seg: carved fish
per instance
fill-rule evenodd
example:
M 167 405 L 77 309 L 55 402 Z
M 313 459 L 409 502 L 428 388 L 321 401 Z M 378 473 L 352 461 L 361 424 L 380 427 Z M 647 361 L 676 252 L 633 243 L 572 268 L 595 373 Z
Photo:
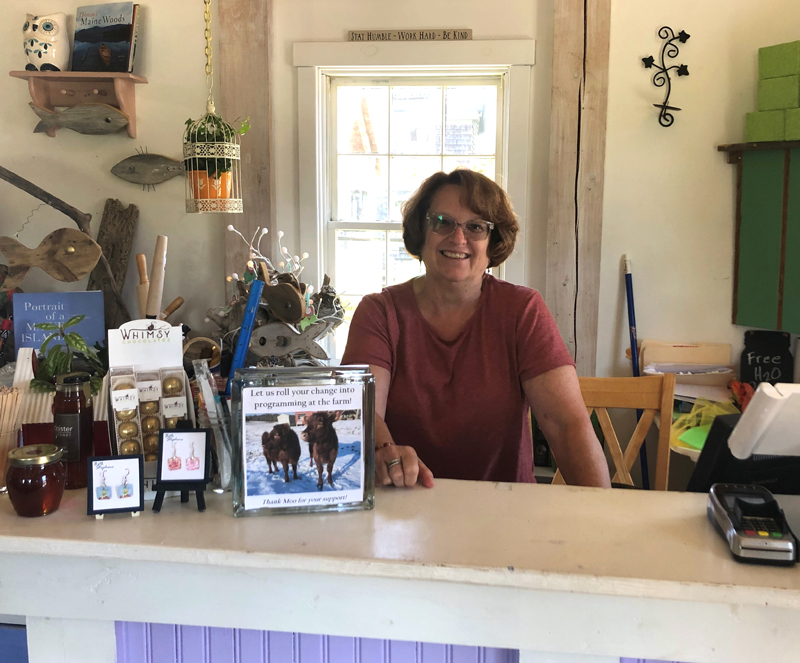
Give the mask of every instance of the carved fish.
M 124 180 L 136 184 L 140 184 L 144 186 L 159 184 L 184 173 L 184 167 L 182 162 L 167 157 L 162 155 L 143 153 L 126 158 L 118 163 L 111 169 L 111 173 Z
M 262 293 L 262 298 L 269 306 L 271 314 L 280 321 L 293 323 L 301 321 L 305 314 L 305 309 L 302 296 L 297 288 L 291 283 L 279 283 L 276 285 L 265 284 Z
M 311 325 L 303 332 L 299 333 L 289 325 L 282 322 L 270 322 L 255 329 L 251 335 L 249 350 L 260 358 L 281 357 L 303 350 L 313 357 L 320 359 L 327 359 L 327 355 L 324 349 L 314 340 L 325 332 L 328 326 L 326 322 L 320 321 Z
M 65 282 L 77 281 L 89 274 L 97 264 L 102 253 L 101 247 L 86 234 L 76 229 L 62 228 L 52 232 L 44 238 L 37 248 L 31 249 L 25 246 L 15 239 L 7 236 L 0 237 L 0 251 L 6 256 L 9 270 L 3 285 L 3 290 L 9 290 L 17 287 L 32 267 L 38 267 L 57 280 Z
M 106 104 L 82 104 L 70 107 L 60 111 L 52 111 L 32 103 L 28 103 L 32 109 L 41 120 L 34 129 L 34 134 L 64 127 L 82 134 L 93 135 L 102 135 L 116 132 L 128 125 L 129 117 L 117 108 Z

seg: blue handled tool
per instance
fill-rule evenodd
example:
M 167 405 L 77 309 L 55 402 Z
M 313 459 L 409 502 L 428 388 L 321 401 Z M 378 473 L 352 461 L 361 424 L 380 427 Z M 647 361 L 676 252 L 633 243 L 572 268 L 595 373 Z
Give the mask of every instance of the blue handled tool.
M 623 257 L 624 265 L 626 293 L 629 328 L 630 343 L 633 377 L 640 377 L 639 365 L 638 348 L 632 279 L 632 270 L 631 261 L 625 254 Z M 645 490 L 649 489 L 649 478 L 646 449 L 643 443 L 640 449 L 640 460 L 642 480 L 642 485 Z M 636 410 L 637 424 L 643 414 L 642 410 Z
M 239 334 L 237 343 L 225 391 L 226 396 L 230 396 L 232 379 L 235 370 L 244 366 L 251 336 L 255 322 L 261 296 L 264 285 L 263 281 L 257 279 L 251 282 L 248 300 Z

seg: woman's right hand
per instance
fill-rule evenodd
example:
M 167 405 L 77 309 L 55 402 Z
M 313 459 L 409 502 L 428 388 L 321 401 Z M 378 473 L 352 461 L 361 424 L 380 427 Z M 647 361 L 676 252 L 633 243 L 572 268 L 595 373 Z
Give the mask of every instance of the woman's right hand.
M 387 444 L 375 450 L 375 464 L 376 484 L 385 486 L 392 485 L 399 487 L 412 487 L 418 483 L 431 489 L 434 485 L 434 478 L 432 472 L 418 457 L 415 450 L 411 447 L 392 444 Z

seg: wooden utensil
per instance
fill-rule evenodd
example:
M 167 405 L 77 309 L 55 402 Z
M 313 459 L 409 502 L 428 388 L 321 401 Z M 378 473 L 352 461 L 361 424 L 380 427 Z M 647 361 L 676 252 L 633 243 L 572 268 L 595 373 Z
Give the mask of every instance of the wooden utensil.
M 177 310 L 182 306 L 185 300 L 181 297 L 178 297 L 170 303 L 164 311 L 160 314 L 159 319 L 166 320 Z
M 155 250 L 150 276 L 150 284 L 148 294 L 146 310 L 146 317 L 156 319 L 161 311 L 165 271 L 168 237 L 163 235 L 158 235 Z
M 145 318 L 146 314 L 148 293 L 149 289 L 149 281 L 147 271 L 146 255 L 142 253 L 136 255 L 136 262 L 139 275 L 139 283 L 136 288 L 139 311 L 140 318 Z

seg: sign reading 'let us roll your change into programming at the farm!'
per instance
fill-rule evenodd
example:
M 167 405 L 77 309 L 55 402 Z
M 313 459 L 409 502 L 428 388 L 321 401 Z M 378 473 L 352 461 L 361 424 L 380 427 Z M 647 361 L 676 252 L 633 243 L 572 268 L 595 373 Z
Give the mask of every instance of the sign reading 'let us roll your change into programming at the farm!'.
M 348 31 L 348 41 L 355 42 L 400 41 L 414 42 L 431 41 L 457 41 L 472 40 L 472 29 L 411 29 L 407 30 L 380 30 Z

